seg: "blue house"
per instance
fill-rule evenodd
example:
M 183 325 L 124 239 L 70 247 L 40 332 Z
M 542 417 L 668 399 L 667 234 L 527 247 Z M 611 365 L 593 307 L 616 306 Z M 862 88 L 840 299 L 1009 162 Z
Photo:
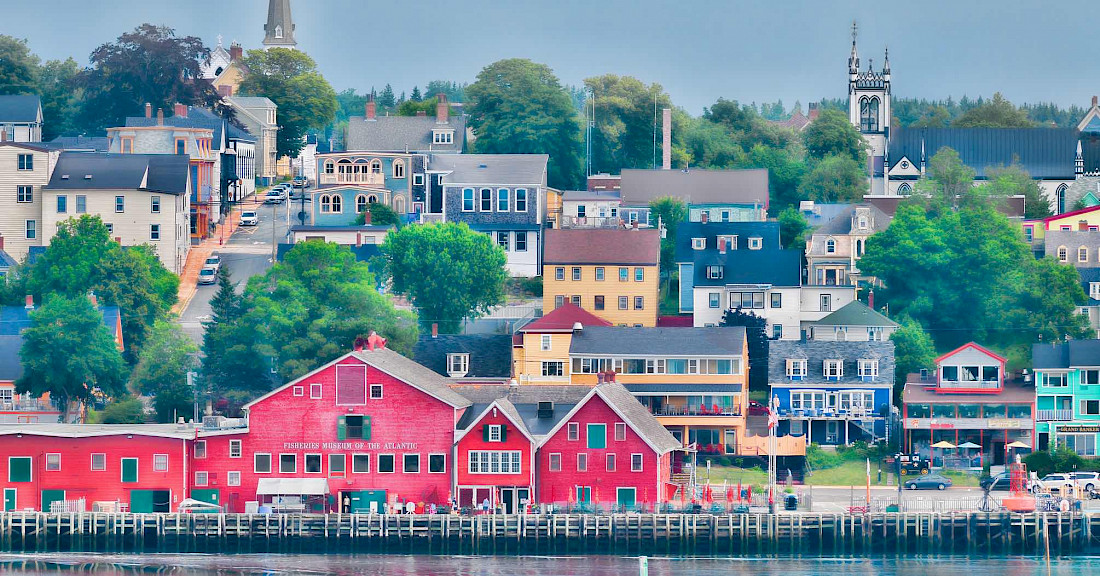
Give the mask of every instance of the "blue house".
M 317 155 L 318 184 L 312 193 L 310 226 L 338 226 L 354 224 L 356 217 L 372 203 L 383 203 L 389 206 L 401 217 L 408 221 L 417 219 L 415 215 L 423 210 L 426 158 L 424 154 L 383 152 L 337 152 Z
M 890 341 L 772 341 L 769 347 L 769 379 L 772 397 L 779 398 L 779 435 L 804 436 L 808 442 L 823 445 L 849 444 L 856 441 L 874 442 L 888 439 L 888 422 L 891 412 L 895 364 L 894 357 L 894 343 Z

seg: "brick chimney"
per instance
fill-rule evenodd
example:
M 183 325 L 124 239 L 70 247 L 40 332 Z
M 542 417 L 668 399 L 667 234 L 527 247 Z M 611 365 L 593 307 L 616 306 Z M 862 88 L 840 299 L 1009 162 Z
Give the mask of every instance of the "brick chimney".
M 94 292 L 89 292 L 88 297 L 91 303 L 94 308 L 98 308 L 98 301 L 96 296 Z
M 4 142 L 7 141 L 7 131 L 5 130 L 0 130 L 0 142 Z
M 872 310 L 874 310 L 874 293 L 873 289 L 869 291 L 868 296 L 868 307 Z
M 151 103 L 146 102 L 148 103 L 145 103 L 145 117 L 147 118 L 151 118 L 152 116 L 152 108 Z
M 33 296 L 29 294 L 25 296 L 25 310 L 34 310 L 35 307 L 33 299 Z
M 811 122 L 817 119 L 819 115 L 820 111 L 817 102 L 812 102 L 808 104 L 808 117 Z
M 436 115 L 437 123 L 443 124 L 448 123 L 449 117 L 449 103 L 445 94 L 441 93 L 437 94 Z
M 1088 231 L 1089 227 L 1089 225 L 1088 221 L 1082 220 L 1080 221 L 1079 222 L 1079 231 Z
M 1 234 L 0 236 L 0 250 L 3 250 L 4 248 L 4 238 Z
M 366 343 L 366 339 L 360 336 L 354 340 L 353 347 L 354 351 L 358 352 L 362 351 Z
M 163 109 L 159 108 L 157 108 L 157 125 L 159 126 L 163 126 L 164 122 L 163 123 L 164 117 Z
M 1098 96 L 1094 95 L 1092 98 L 1091 103 L 1092 103 L 1092 107 L 1097 107 L 1098 105 Z
M 236 62 L 242 59 L 243 55 L 243 50 L 241 45 L 237 42 L 233 42 L 230 47 L 229 52 L 230 58 L 232 62 Z
M 376 120 L 376 103 L 374 102 L 373 95 L 368 97 L 368 100 L 365 105 L 365 118 L 368 120 Z
M 433 339 L 438 338 L 438 323 L 432 323 L 431 326 L 431 331 L 432 337 Z
M 364 214 L 365 220 L 365 225 L 372 225 L 372 215 L 370 211 L 368 205 L 368 209 L 367 209 Z
M 373 351 L 376 349 L 381 349 L 385 348 L 386 343 L 386 339 L 379 336 L 376 332 L 372 331 L 368 337 L 366 341 L 368 350 Z
M 179 103 L 175 103 L 174 108 L 173 115 L 177 117 L 187 118 L 188 112 L 188 108 L 186 105 Z

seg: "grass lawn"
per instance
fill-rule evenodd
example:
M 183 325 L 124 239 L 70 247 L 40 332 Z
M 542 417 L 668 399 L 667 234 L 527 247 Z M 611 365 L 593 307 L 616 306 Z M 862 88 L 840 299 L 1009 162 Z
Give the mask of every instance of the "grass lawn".
M 864 486 L 866 482 L 866 461 L 848 461 L 837 467 L 815 470 L 806 479 L 806 485 L 831 486 Z M 767 471 L 755 468 L 744 469 L 736 467 L 712 467 L 710 483 L 721 483 L 726 480 L 735 485 L 739 479 L 743 484 L 764 485 L 767 481 Z M 976 474 L 971 474 L 948 471 L 943 474 L 952 480 L 954 486 L 978 486 L 979 479 Z M 875 486 L 886 486 L 887 472 L 883 470 L 883 482 L 878 482 L 877 465 L 872 461 L 871 470 L 871 484 Z M 698 473 L 700 481 L 706 481 L 706 469 L 701 467 Z M 779 482 L 784 481 L 785 471 L 780 471 Z

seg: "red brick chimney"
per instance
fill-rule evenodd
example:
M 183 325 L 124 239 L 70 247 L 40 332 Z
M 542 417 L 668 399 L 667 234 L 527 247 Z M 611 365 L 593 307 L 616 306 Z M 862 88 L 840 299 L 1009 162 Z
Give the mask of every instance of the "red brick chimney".
M 368 97 L 368 100 L 365 105 L 365 118 L 368 120 L 376 120 L 376 103 L 374 103 L 373 95 Z
M 25 309 L 29 310 L 33 310 L 35 307 L 33 299 L 33 296 L 29 294 L 25 296 Z
M 177 117 L 187 118 L 188 112 L 188 108 L 186 105 L 179 103 L 175 103 L 174 108 L 173 115 Z
M 1079 220 L 1079 231 L 1088 231 L 1089 227 L 1089 223 L 1085 220 L 1081 220 L 1080 222 Z
M 1092 98 L 1092 107 L 1097 107 L 1098 103 L 1098 96 L 1094 95 Z
M 808 104 L 808 117 L 811 122 L 817 119 L 819 115 L 820 111 L 817 102 L 812 102 Z
M 868 307 L 872 310 L 874 310 L 874 293 L 873 289 L 869 291 L 868 296 Z
M 97 308 L 98 306 L 98 301 L 96 296 L 93 292 L 89 292 L 88 297 L 93 307 Z
M 367 346 L 368 350 L 372 351 L 376 349 L 381 349 L 385 348 L 386 343 L 386 339 L 379 336 L 376 332 L 372 331 L 367 339 Z
M 152 108 L 151 103 L 146 102 L 148 103 L 145 103 L 145 117 L 147 118 L 151 118 L 152 116 Z
M 432 339 L 438 338 L 438 323 L 432 323 L 431 328 Z
M 157 111 L 157 125 L 159 126 L 163 126 L 164 115 L 163 110 L 164 109 L 158 108 Z
M 446 95 L 440 92 L 437 96 L 436 113 L 437 123 L 448 123 L 449 115 L 449 104 Z
M 365 213 L 365 225 L 369 225 L 368 226 L 372 224 L 372 214 L 369 209 L 369 206 Z
M 237 42 L 233 42 L 230 47 L 229 52 L 231 62 L 236 62 L 242 59 L 243 55 L 243 50 L 241 45 Z

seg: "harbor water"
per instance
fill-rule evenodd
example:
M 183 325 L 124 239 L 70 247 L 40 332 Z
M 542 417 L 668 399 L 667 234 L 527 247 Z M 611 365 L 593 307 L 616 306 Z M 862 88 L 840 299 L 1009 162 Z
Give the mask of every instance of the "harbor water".
M 0 554 L 0 574 L 25 575 L 81 574 L 90 575 L 114 575 L 167 574 L 193 576 L 212 575 L 224 576 L 302 574 L 317 576 L 337 575 L 400 576 L 552 576 L 562 575 L 613 576 L 639 575 L 641 563 L 637 557 L 612 556 L 472 556 L 366 554 L 354 555 L 251 554 L 231 555 L 183 554 L 89 554 L 58 553 L 54 554 Z M 975 557 L 953 556 L 869 557 L 759 557 L 653 557 L 647 559 L 649 576 L 778 575 L 834 576 L 845 574 L 919 576 L 1019 576 L 1100 574 L 1100 556 L 1053 557 L 1050 561 L 1034 557 Z

